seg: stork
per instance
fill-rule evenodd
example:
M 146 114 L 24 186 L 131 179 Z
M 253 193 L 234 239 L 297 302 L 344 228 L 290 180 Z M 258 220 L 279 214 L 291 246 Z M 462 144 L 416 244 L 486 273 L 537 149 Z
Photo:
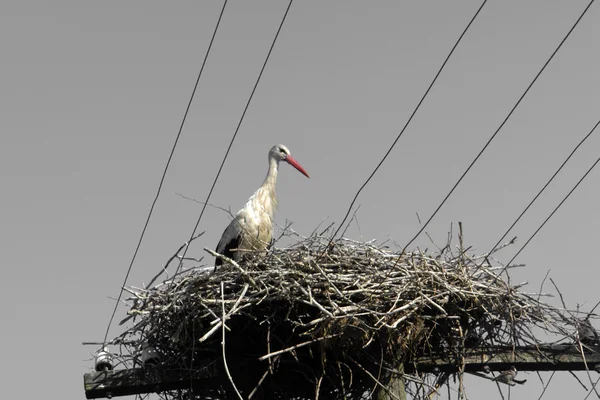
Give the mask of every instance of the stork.
M 261 251 L 268 250 L 271 244 L 273 233 L 273 218 L 277 203 L 275 189 L 280 161 L 285 161 L 307 177 L 310 178 L 308 174 L 298 162 L 290 154 L 290 150 L 285 146 L 280 144 L 272 147 L 268 154 L 269 169 L 265 179 L 260 188 L 253 194 L 224 231 L 215 251 L 236 261 L 241 259 L 244 251 L 253 250 Z M 215 269 L 224 262 L 218 257 L 215 263 Z

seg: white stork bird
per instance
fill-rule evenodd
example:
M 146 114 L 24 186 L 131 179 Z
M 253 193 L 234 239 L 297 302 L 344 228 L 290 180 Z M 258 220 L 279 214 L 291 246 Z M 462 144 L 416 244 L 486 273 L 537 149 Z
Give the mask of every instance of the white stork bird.
M 243 256 L 243 252 L 247 250 L 267 250 L 271 244 L 273 233 L 273 218 L 277 203 L 275 189 L 280 161 L 284 161 L 293 166 L 304 175 L 309 178 L 308 174 L 291 155 L 287 147 L 280 144 L 272 147 L 268 153 L 269 169 L 267 175 L 262 185 L 249 199 L 245 205 L 237 214 L 225 230 L 216 248 L 216 252 L 237 261 Z M 218 257 L 215 263 L 215 269 L 224 262 Z

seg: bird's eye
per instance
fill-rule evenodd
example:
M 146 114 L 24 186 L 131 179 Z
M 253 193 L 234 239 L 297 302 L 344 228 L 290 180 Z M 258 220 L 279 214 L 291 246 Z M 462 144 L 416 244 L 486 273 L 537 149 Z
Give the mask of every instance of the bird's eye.
M 285 154 L 286 154 L 285 150 L 282 148 L 279 149 L 280 153 Z

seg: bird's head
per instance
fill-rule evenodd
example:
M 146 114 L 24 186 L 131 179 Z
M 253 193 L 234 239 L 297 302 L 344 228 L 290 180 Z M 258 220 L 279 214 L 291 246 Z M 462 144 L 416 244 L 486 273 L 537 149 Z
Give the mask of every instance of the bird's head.
M 304 169 L 291 155 L 289 149 L 285 146 L 280 144 L 272 147 L 269 152 L 269 159 L 273 159 L 277 161 L 277 162 L 284 161 L 291 165 L 304 175 L 309 178 L 310 178 L 308 174 Z

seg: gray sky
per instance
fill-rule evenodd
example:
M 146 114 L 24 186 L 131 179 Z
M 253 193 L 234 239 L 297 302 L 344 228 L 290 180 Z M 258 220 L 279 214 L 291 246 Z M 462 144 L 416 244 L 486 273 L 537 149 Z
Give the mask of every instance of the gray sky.
M 140 233 L 221 8 L 221 2 L 98 1 L 4 2 L 0 11 L 0 44 L 3 72 L 0 76 L 0 172 L 3 185 L 0 232 L 5 272 L 1 289 L 4 397 L 9 398 L 84 398 L 82 374 L 93 369 L 92 347 L 83 347 L 80 342 L 102 340 L 116 297 Z M 294 221 L 294 230 L 309 234 L 322 219 L 340 222 L 353 196 L 391 144 L 464 27 L 480 5 L 480 1 L 297 1 L 293 6 L 210 202 L 237 210 L 261 183 L 267 168 L 267 149 L 283 142 L 311 175 L 310 181 L 284 164 L 278 183 L 278 222 Z M 356 239 L 392 239 L 403 245 L 420 229 L 416 214 L 426 220 L 491 135 L 589 1 L 578 0 L 489 1 L 474 24 L 394 151 L 359 199 L 358 227 L 354 224 L 347 234 Z M 600 6 L 594 5 L 477 164 L 427 229 L 436 242 L 443 245 L 451 223 L 464 222 L 466 241 L 478 252 L 487 252 L 582 137 L 599 119 Z M 174 194 L 204 199 L 244 107 L 287 3 L 276 1 L 230 1 L 150 225 L 129 281 L 132 286 L 145 283 L 190 235 L 201 207 Z M 536 292 L 548 269 L 571 307 L 591 308 L 597 301 L 596 228 L 600 219 L 598 175 L 595 170 L 519 257 L 528 267 L 513 271 L 514 282 L 530 281 L 525 290 Z M 592 136 L 512 233 L 523 243 L 599 155 L 599 131 Z M 214 247 L 229 218 L 220 210 L 208 209 L 199 227 L 207 233 L 188 254 L 202 256 L 204 246 Z M 557 374 L 544 399 L 585 398 L 585 392 L 569 374 Z M 533 398 L 542 392 L 536 374 L 529 374 L 528 385 L 512 389 L 512 398 Z M 490 391 L 499 399 L 495 385 L 470 379 L 466 394 L 475 399 Z M 518 247 L 502 252 L 498 258 L 508 262 Z M 414 245 L 432 246 L 423 236 Z M 120 331 L 115 323 L 111 337 Z

